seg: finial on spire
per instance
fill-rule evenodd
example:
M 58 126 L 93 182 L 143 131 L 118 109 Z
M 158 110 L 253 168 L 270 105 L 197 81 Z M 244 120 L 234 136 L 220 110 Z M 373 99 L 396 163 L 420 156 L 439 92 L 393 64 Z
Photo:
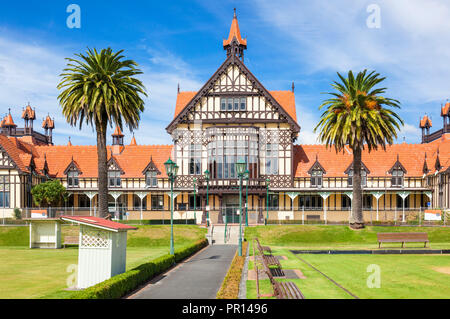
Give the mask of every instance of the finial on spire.
M 177 91 L 179 95 L 180 92 L 180 83 L 178 83 Z
M 292 85 L 292 93 L 294 93 L 295 89 L 295 85 L 293 80 Z
M 234 10 L 234 18 L 237 18 L 236 9 L 235 7 Z

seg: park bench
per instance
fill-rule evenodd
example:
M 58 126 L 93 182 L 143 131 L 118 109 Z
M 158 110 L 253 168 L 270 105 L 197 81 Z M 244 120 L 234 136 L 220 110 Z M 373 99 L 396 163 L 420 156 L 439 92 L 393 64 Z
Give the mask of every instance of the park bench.
M 289 281 L 285 281 L 281 282 L 275 280 L 272 273 L 273 268 L 270 268 L 263 255 L 261 261 L 262 267 L 263 265 L 264 270 L 268 277 L 272 286 L 273 292 L 272 296 L 276 297 L 278 299 L 305 299 L 305 298 L 298 286 L 293 282 Z M 259 281 L 257 278 L 257 283 L 258 299 L 259 297 Z M 256 272 L 258 272 L 256 265 Z M 258 279 L 258 273 L 257 276 Z
M 272 253 L 270 247 L 266 246 L 261 246 L 261 245 L 258 238 L 255 238 L 255 240 L 257 244 L 258 249 L 261 253 L 262 254 L 266 253 L 267 252 L 270 256 Z
M 65 249 L 66 245 L 79 245 L 79 236 L 65 236 L 64 238 L 64 242 L 63 244 Z
M 405 243 L 408 242 L 425 242 L 425 248 L 428 242 L 429 242 L 427 233 L 402 233 L 398 232 L 400 233 L 377 233 L 377 237 L 380 249 L 383 242 L 398 243 L 402 242 L 402 247 L 403 249 Z

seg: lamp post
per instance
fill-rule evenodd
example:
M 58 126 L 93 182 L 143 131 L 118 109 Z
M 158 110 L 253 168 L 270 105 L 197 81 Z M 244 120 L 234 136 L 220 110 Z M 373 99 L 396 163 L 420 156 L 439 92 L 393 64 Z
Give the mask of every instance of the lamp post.
M 208 228 L 209 226 L 209 184 L 210 174 L 209 170 L 206 170 L 204 173 L 205 179 L 207 184 L 206 201 L 206 222 Z
M 193 179 L 194 191 L 194 218 L 195 224 L 197 224 L 196 221 L 196 187 L 197 179 L 195 178 Z
M 268 224 L 269 216 L 269 188 L 270 180 L 268 177 L 266 180 L 267 191 L 266 194 L 266 208 L 267 212 L 266 219 L 266 225 Z
M 240 215 L 239 228 L 239 256 L 242 256 L 242 184 L 245 173 L 244 171 L 246 168 L 246 162 L 242 160 L 239 160 L 236 164 L 236 168 L 237 174 L 239 178 L 239 202 L 240 208 L 239 213 L 240 211 L 239 217 Z
M 250 173 L 248 169 L 244 172 L 244 173 L 246 181 L 246 190 L 245 213 L 245 219 L 246 227 L 248 227 L 248 193 L 249 175 Z
M 171 161 L 170 156 L 168 161 L 164 163 L 166 171 L 167 174 L 170 182 L 171 188 L 171 197 L 170 201 L 171 213 L 171 228 L 170 247 L 170 254 L 174 256 L 174 244 L 173 223 L 173 184 L 176 178 L 177 173 L 178 171 L 178 167 L 175 162 Z

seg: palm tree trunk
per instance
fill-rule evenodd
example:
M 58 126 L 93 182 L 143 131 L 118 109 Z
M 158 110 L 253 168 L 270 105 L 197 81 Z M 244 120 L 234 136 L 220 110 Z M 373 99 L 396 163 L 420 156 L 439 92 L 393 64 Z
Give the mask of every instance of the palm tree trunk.
M 353 150 L 354 161 L 353 162 L 353 188 L 352 211 L 352 216 L 350 222 L 350 226 L 355 229 L 364 228 L 363 214 L 362 205 L 362 190 L 361 181 L 362 151 L 360 147 L 356 146 Z
M 96 123 L 97 139 L 98 170 L 98 196 L 99 216 L 104 219 L 108 214 L 108 186 L 107 163 L 106 135 L 107 123 Z

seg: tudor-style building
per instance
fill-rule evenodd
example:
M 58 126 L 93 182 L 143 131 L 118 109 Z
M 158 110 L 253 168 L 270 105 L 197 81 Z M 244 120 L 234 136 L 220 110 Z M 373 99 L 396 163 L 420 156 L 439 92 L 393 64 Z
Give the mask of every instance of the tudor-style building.
M 229 36 L 222 42 L 227 58 L 198 92 L 178 92 L 174 115 L 166 130 L 173 140 L 173 145 L 138 145 L 135 136 L 129 145 L 124 145 L 124 135 L 118 127 L 114 132 L 112 145 L 108 147 L 108 178 L 110 211 L 129 212 L 128 219 L 168 219 L 170 215 L 169 195 L 170 185 L 163 164 L 170 157 L 180 166 L 175 184 L 175 218 L 197 218 L 198 223 L 205 222 L 207 201 L 212 222 L 237 221 L 238 195 L 238 181 L 235 164 L 242 159 L 246 161 L 250 179 L 244 181 L 244 190 L 248 187 L 248 211 L 250 223 L 263 223 L 268 202 L 269 219 L 325 219 L 329 221 L 341 221 L 348 220 L 351 205 L 353 176 L 352 151 L 348 148 L 339 154 L 323 145 L 296 145 L 301 129 L 297 121 L 294 86 L 288 91 L 268 91 L 243 62 L 248 41 L 242 38 L 236 14 L 233 18 Z M 449 175 L 450 171 L 450 102 L 442 106 L 443 129 L 430 134 L 431 119 L 426 116 L 419 122 L 423 132 L 421 144 L 395 144 L 384 150 L 363 153 L 362 175 L 364 216 L 365 220 L 402 220 L 402 211 L 409 211 L 411 216 L 428 207 L 449 209 L 450 203 Z M 53 120 L 47 116 L 42 125 L 45 135 L 34 131 L 35 110 L 27 106 L 22 115 L 26 127 L 18 129 L 9 113 L 1 122 L 0 147 L 0 214 L 12 215 L 13 207 L 25 208 L 33 206 L 30 190 L 32 186 L 50 178 L 60 179 L 71 195 L 66 206 L 76 214 L 95 214 L 97 203 L 97 151 L 95 146 L 75 146 L 70 142 L 63 146 L 53 146 L 52 141 Z M 198 202 L 194 205 L 194 183 Z M 205 179 L 205 170 L 209 171 L 209 179 Z M 195 215 L 194 206 L 198 209 Z

